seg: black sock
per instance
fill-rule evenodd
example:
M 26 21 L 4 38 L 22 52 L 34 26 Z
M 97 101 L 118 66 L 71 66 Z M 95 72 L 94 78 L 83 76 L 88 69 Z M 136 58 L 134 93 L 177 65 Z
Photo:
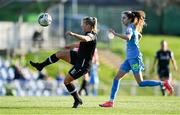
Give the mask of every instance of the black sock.
M 88 82 L 85 80 L 83 80 L 82 87 L 83 90 L 84 88 L 85 92 L 86 97 L 88 95 L 88 91 L 87 88 Z
M 161 89 L 162 95 L 165 96 L 165 89 Z
M 86 80 L 83 80 L 82 84 L 82 88 L 85 89 L 87 83 Z
M 89 85 L 87 81 L 85 81 L 85 86 L 84 91 L 85 89 L 85 95 L 88 96 L 89 95 L 88 86 Z
M 59 60 L 56 56 L 56 54 L 52 54 L 54 55 L 49 56 L 44 62 L 40 63 L 40 66 L 44 67 L 43 68 L 48 65 L 56 62 Z
M 165 90 L 163 86 L 160 86 L 161 90 L 163 96 L 165 96 Z
M 86 90 L 86 82 L 85 84 L 86 80 L 83 79 L 82 83 L 80 87 L 80 89 L 78 93 L 79 93 L 80 96 L 83 89 Z M 85 90 L 85 92 L 86 92 L 86 91 Z
M 74 100 L 79 100 L 79 98 L 78 94 L 74 85 L 70 83 L 70 84 L 65 85 L 70 94 L 73 96 Z

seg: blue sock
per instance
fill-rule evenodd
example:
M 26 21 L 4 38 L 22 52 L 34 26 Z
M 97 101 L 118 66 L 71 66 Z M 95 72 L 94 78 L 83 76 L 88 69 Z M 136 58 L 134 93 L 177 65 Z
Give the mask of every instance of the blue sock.
M 116 79 L 114 79 L 113 82 L 111 90 L 110 101 L 112 101 L 113 102 L 116 96 L 116 94 L 119 88 L 120 81 Z
M 157 86 L 162 85 L 162 82 L 158 80 L 144 80 L 140 82 L 139 85 L 140 87 L 151 86 Z

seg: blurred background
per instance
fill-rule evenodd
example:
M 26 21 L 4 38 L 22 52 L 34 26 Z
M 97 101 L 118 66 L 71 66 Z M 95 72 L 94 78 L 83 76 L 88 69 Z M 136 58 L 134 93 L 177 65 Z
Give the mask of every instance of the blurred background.
M 180 25 L 179 21 L 180 15 L 180 0 L 0 0 L 0 95 L 31 96 L 69 95 L 63 84 L 63 80 L 68 71 L 72 66 L 62 61 L 44 68 L 43 73 L 39 73 L 29 65 L 29 60 L 38 61 L 42 61 L 55 52 L 62 49 L 66 45 L 75 42 L 75 40 L 65 35 L 64 33 L 69 30 L 74 32 L 81 33 L 81 29 L 80 25 L 81 19 L 85 16 L 92 16 L 97 17 L 98 21 L 98 44 L 97 44 L 100 63 L 98 71 L 98 78 L 99 80 L 96 85 L 98 86 L 98 95 L 105 95 L 109 94 L 112 80 L 116 74 L 120 65 L 125 58 L 125 41 L 116 38 L 106 31 L 110 28 L 114 29 L 119 33 L 123 32 L 123 27 L 121 23 L 121 12 L 125 10 L 144 10 L 146 14 L 146 21 L 147 25 L 143 31 L 143 36 L 140 42 L 142 52 L 144 56 L 145 71 L 144 72 L 144 79 L 158 79 L 156 67 L 152 66 L 156 53 L 156 51 L 160 49 L 160 43 L 163 39 L 167 41 L 171 50 L 174 54 L 178 66 L 180 69 L 180 30 Z M 132 73 L 129 73 L 122 82 L 120 91 L 118 93 L 121 95 L 154 95 L 158 96 L 162 94 L 159 87 L 148 88 L 139 88 L 133 77 Z M 43 12 L 47 12 L 51 15 L 53 20 L 51 25 L 47 27 L 41 27 L 37 21 L 38 15 Z M 175 95 L 180 96 L 180 70 L 174 71 L 171 63 L 170 67 L 172 72 L 173 84 L 175 88 Z M 80 79 L 75 82 L 75 83 L 79 89 L 82 80 Z M 89 85 L 89 95 L 94 95 L 91 87 Z M 156 71 L 151 71 L 154 67 Z

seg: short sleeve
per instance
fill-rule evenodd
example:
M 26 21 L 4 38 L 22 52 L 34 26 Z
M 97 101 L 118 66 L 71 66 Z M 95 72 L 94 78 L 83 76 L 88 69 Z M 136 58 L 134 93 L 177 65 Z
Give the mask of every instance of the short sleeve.
M 170 58 L 174 57 L 174 53 L 170 51 Z
M 126 34 L 125 32 L 126 35 L 131 35 L 132 37 L 133 33 L 133 30 L 131 26 L 128 26 L 126 30 Z
M 159 56 L 159 53 L 157 51 L 155 57 L 156 58 L 160 57 Z
M 95 39 L 95 35 L 91 33 L 88 33 L 87 36 L 89 36 L 93 41 Z

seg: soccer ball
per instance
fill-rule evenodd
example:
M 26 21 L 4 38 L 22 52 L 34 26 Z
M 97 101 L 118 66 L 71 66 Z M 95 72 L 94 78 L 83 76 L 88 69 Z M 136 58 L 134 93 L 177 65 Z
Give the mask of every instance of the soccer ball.
M 47 13 L 41 13 L 38 18 L 38 22 L 41 26 L 45 27 L 50 25 L 52 21 L 52 17 Z

